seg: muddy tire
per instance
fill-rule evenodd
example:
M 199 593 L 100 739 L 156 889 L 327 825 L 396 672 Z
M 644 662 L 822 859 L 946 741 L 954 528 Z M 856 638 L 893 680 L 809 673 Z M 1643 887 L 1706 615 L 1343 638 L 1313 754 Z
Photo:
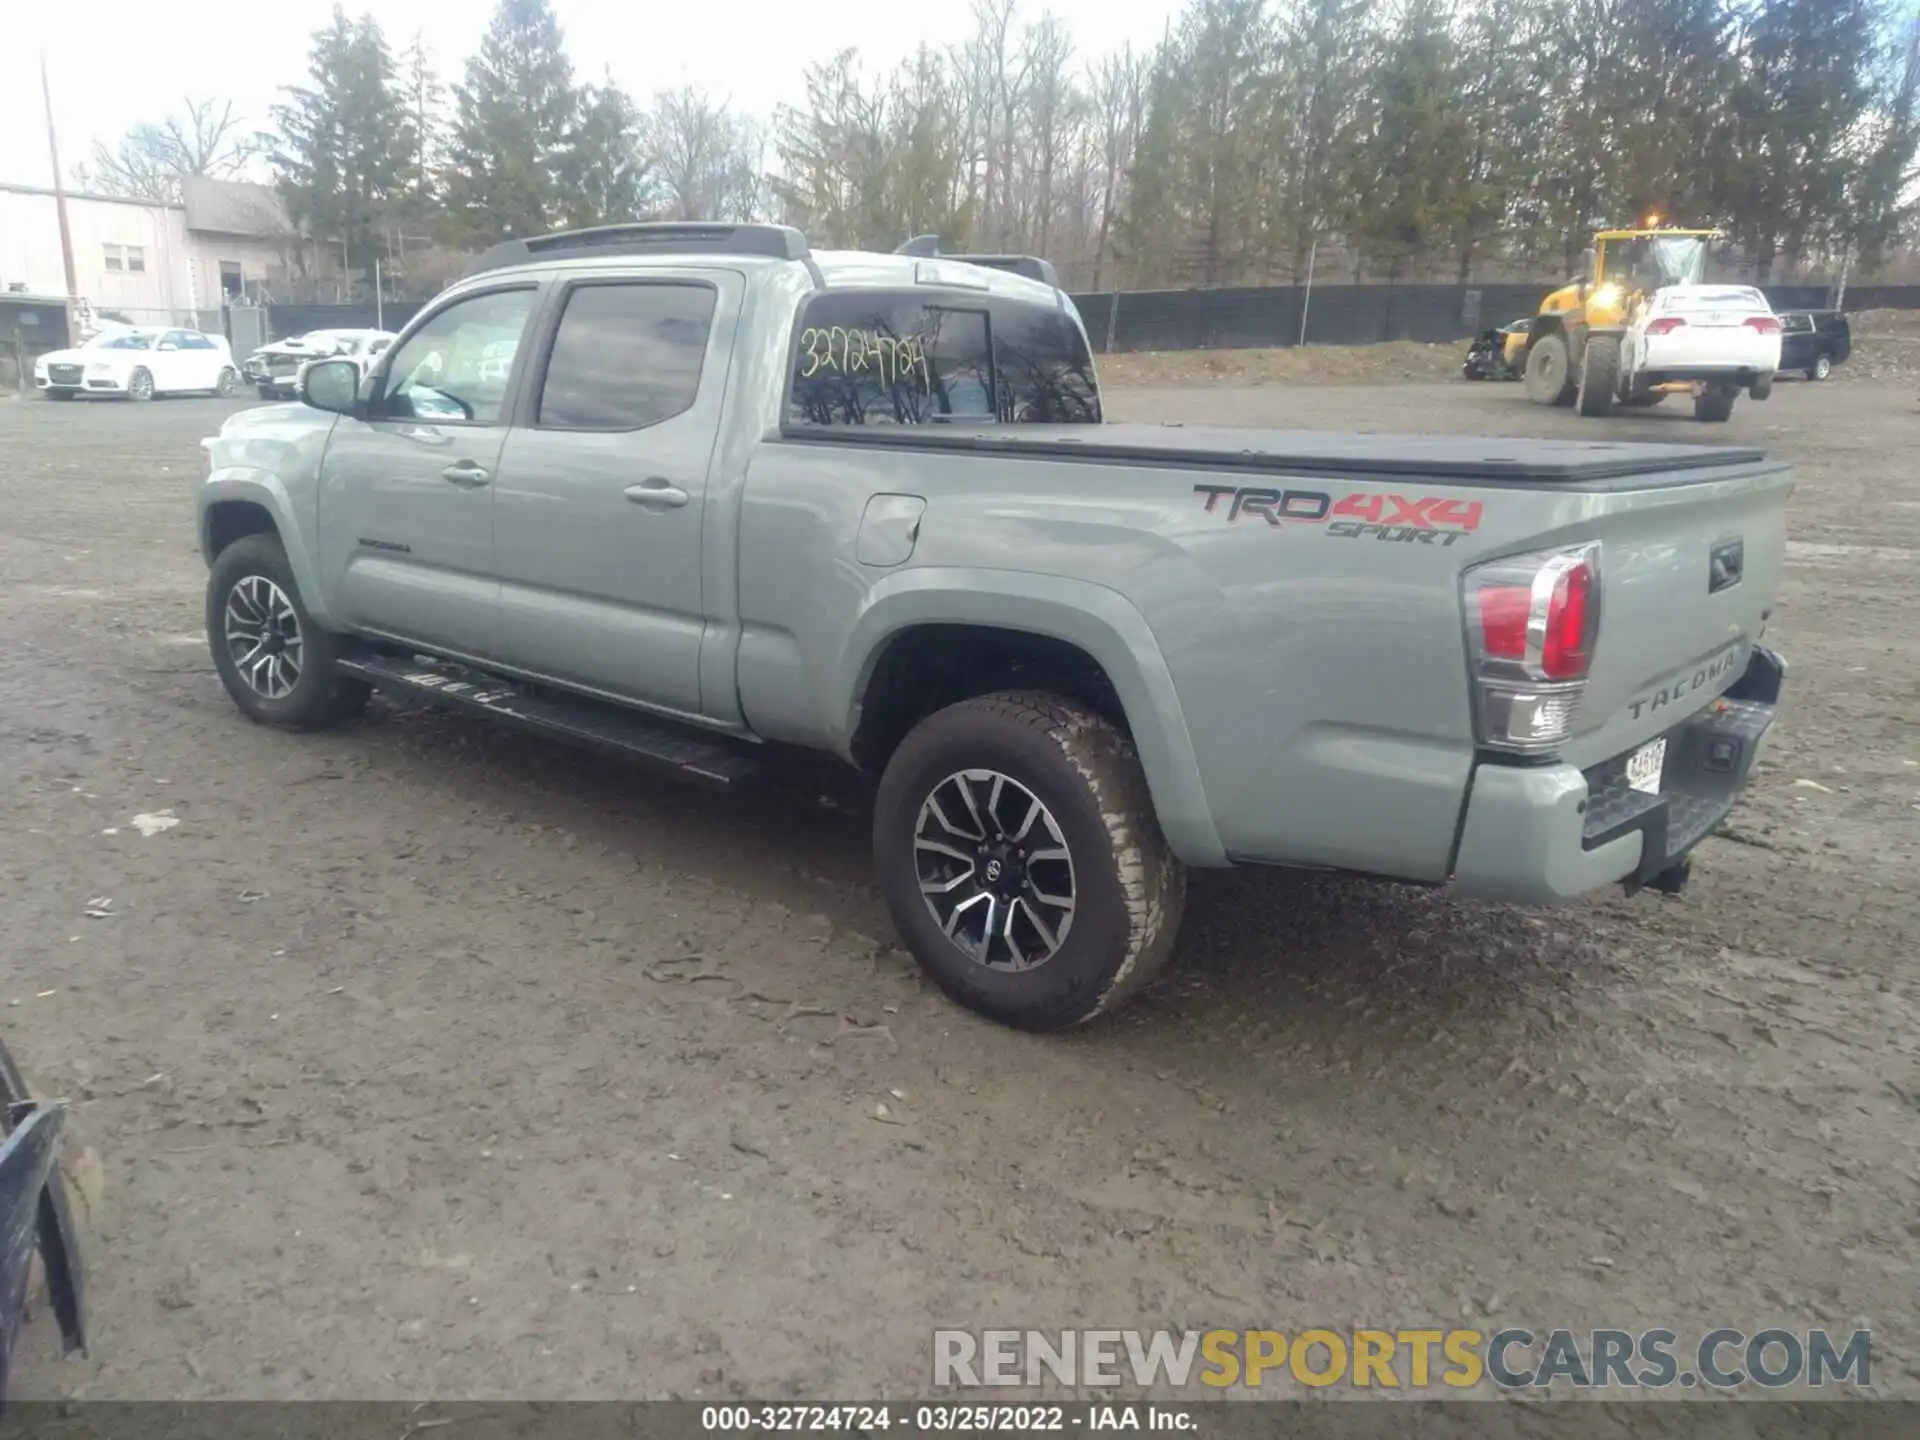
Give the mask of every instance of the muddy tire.
M 1528 399 L 1534 403 L 1553 406 L 1564 406 L 1572 403 L 1577 393 L 1577 381 L 1571 370 L 1570 354 L 1565 336 L 1559 334 L 1549 334 L 1535 341 L 1528 351 L 1524 379 Z
M 1161 834 L 1134 747 L 1115 726 L 1073 701 L 1025 692 L 989 695 L 944 708 L 916 727 L 890 758 L 875 798 L 874 843 L 881 887 L 902 937 L 931 978 L 952 998 L 999 1023 L 1030 1031 L 1063 1030 L 1111 1010 L 1157 975 L 1171 951 L 1185 905 L 1185 873 Z
M 1610 335 L 1590 336 L 1583 352 L 1577 399 L 1578 414 L 1591 418 L 1604 418 L 1612 414 L 1618 389 L 1620 356 L 1618 338 Z
M 1716 385 L 1708 388 L 1694 398 L 1694 417 L 1696 421 L 1708 423 L 1724 423 L 1730 419 L 1738 392 L 1732 386 Z
M 251 534 L 220 552 L 210 571 L 206 595 L 206 621 L 209 644 L 218 673 L 233 702 L 255 722 L 291 730 L 318 730 L 338 724 L 365 709 L 371 687 L 336 672 L 337 640 L 314 622 L 302 603 L 289 563 L 277 537 Z

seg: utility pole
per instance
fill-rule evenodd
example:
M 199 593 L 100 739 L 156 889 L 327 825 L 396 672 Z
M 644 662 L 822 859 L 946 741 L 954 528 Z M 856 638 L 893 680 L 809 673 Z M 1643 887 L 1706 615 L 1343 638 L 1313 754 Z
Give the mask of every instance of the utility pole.
M 58 153 L 45 52 L 43 48 L 40 55 L 43 97 L 57 217 L 64 272 L 68 345 L 79 344 L 77 316 L 77 280 L 63 178 Z

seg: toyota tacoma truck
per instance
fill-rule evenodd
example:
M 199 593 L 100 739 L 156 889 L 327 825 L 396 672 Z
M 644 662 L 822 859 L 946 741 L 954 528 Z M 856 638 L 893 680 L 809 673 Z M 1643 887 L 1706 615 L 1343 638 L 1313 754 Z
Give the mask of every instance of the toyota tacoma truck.
M 1107 425 L 1083 323 L 1044 262 L 1023 258 L 814 251 L 789 227 L 633 225 L 505 242 L 424 310 L 364 377 L 350 360 L 306 369 L 301 402 L 234 415 L 210 441 L 199 507 L 210 650 L 231 699 L 255 721 L 300 731 L 348 720 L 377 688 L 661 765 L 718 787 L 748 784 L 782 746 L 830 752 L 871 777 L 877 875 L 904 942 L 946 992 L 990 1017 L 1027 1029 L 1061 1029 L 1114 1007 L 1162 968 L 1181 920 L 1188 867 L 1285 866 L 1352 872 L 1503 901 L 1550 905 L 1610 886 L 1678 891 L 1695 845 L 1729 812 L 1774 717 L 1785 666 L 1760 643 L 1781 578 L 1789 468 L 1749 448 Z

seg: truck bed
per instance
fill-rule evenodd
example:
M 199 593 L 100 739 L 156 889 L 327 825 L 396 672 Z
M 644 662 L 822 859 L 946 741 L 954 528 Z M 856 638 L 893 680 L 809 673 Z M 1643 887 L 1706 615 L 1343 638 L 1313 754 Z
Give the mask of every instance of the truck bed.
M 826 431 L 789 426 L 783 438 L 807 444 L 877 446 L 1128 465 L 1354 478 L 1416 476 L 1425 481 L 1484 487 L 1516 486 L 1592 490 L 1634 489 L 1701 478 L 1698 471 L 1765 465 L 1765 451 L 1747 447 L 1525 439 L 1498 437 L 1373 434 L 1149 424 L 976 427 L 963 426 L 839 427 Z

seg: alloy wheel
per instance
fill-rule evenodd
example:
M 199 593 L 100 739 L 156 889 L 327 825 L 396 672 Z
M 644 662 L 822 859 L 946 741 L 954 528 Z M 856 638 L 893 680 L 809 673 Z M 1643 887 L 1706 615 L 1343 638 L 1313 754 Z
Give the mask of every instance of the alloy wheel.
M 1021 782 L 990 768 L 957 771 L 934 786 L 921 807 L 914 832 L 915 865 L 922 895 L 941 931 L 970 959 L 993 970 L 1029 971 L 1053 957 L 1067 938 L 1075 913 L 1076 893 L 1073 859 L 1061 827 L 1046 805 Z
M 225 610 L 224 639 L 237 673 L 252 691 L 268 700 L 283 700 L 298 685 L 304 662 L 304 646 L 298 615 L 287 595 L 271 578 L 257 574 L 244 576 L 230 589 Z

